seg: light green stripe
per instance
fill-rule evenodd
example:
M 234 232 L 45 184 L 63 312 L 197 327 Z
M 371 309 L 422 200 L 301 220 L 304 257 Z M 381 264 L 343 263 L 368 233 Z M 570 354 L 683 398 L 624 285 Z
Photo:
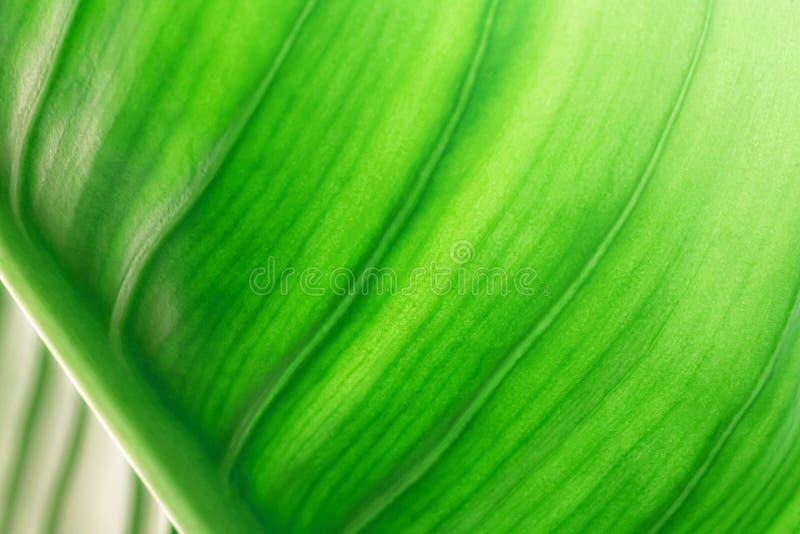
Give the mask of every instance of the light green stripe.
M 67 448 L 61 463 L 55 485 L 49 500 L 45 532 L 51 534 L 57 531 L 59 521 L 61 517 L 65 499 L 70 482 L 72 481 L 81 447 L 84 442 L 87 418 L 87 408 L 80 399 L 77 409 L 77 413 L 73 422 Z
M 29 454 L 33 443 L 33 435 L 37 420 L 41 412 L 46 393 L 46 388 L 51 366 L 49 358 L 43 348 L 39 359 L 35 382 L 28 401 L 25 417 L 16 448 L 16 456 L 4 506 L 5 513 L 0 531 L 3 534 L 10 534 L 17 507 L 24 475 L 29 459 Z

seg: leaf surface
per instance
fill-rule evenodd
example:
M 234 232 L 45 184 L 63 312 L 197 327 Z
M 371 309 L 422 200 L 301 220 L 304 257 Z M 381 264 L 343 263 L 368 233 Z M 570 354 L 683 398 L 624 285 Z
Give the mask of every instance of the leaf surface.
M 0 155 L 4 201 L 0 209 L 0 273 L 178 523 L 186 531 L 500 531 L 725 531 L 734 527 L 792 532 L 800 521 L 797 407 L 800 365 L 797 342 L 800 163 L 795 149 L 800 139 L 800 7 L 789 1 L 720 0 L 637 3 L 629 0 L 305 1 L 186 1 L 178 5 L 94 0 L 7 0 L 1 8 Z

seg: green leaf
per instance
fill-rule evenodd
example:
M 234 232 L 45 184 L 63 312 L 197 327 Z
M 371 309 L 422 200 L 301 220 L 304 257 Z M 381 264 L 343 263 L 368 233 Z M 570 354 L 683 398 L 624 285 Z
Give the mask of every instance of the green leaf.
M 40 343 L 35 333 L 4 292 L 0 292 L 0 442 L 0 533 L 55 532 L 113 532 L 134 534 L 164 531 L 162 515 L 142 484 L 133 476 L 117 446 L 75 393 L 72 386 Z
M 481 0 L 185 1 L 176 5 L 96 0 L 6 0 L 0 8 L 0 148 L 0 275 L 183 531 L 559 531 L 790 532 L 800 529 L 800 349 L 798 345 L 800 206 L 800 4 L 779 1 Z

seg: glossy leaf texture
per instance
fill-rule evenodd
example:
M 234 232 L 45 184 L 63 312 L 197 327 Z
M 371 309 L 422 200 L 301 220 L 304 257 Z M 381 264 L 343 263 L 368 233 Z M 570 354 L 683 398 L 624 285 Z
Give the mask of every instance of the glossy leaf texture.
M 97 0 L 5 0 L 0 8 L 0 102 L 2 191 L 0 273 L 161 500 L 185 532 L 276 531 L 690 532 L 795 531 L 800 525 L 800 350 L 797 340 L 800 232 L 800 4 L 787 0 L 676 0 L 664 3 L 623 0 L 299 0 L 146 2 Z
M 67 378 L 39 341 L 37 335 L 5 292 L 0 291 L 0 451 L 0 532 L 5 534 L 82 532 L 87 534 L 100 533 L 138 534 L 166 532 L 168 525 L 159 507 L 129 468 L 125 458 L 100 423 L 78 396 Z

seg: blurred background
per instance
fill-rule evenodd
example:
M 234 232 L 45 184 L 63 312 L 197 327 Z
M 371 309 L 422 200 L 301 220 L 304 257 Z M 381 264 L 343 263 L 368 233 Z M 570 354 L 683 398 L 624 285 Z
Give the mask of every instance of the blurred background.
M 69 379 L 38 338 L 23 312 L 0 285 L 0 534 L 77 533 L 85 534 L 148 533 L 165 533 L 172 530 L 165 515 L 129 466 L 122 452 L 75 390 Z

